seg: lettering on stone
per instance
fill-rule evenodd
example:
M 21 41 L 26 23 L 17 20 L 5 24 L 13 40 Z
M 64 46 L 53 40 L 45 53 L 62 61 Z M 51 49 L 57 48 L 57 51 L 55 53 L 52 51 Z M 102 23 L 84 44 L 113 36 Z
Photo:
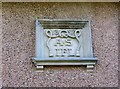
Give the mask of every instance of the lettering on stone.
M 80 50 L 81 46 L 80 39 L 82 30 L 81 29 L 77 30 L 72 30 L 68 29 L 70 30 L 62 29 L 46 29 L 44 30 L 45 34 L 48 38 L 46 41 L 46 45 L 49 51 L 49 57 L 80 57 Z M 74 47 L 74 44 L 78 44 L 76 46 L 78 47 Z

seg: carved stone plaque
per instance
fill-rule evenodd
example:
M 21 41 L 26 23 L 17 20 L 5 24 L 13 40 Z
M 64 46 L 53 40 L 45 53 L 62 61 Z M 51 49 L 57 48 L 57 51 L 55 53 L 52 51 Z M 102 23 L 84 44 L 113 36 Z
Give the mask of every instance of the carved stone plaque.
M 91 33 L 90 23 L 89 21 L 71 20 L 59 20 L 51 19 L 53 20 L 47 19 L 41 19 L 43 20 L 38 19 L 37 21 L 36 19 L 36 57 L 32 59 L 36 67 L 39 69 L 43 68 L 44 65 L 87 65 L 87 68 L 92 68 L 94 64 L 95 66 L 96 60 L 96 58 L 93 58 L 92 44 Z
M 70 30 L 62 29 L 46 29 L 44 30 L 46 37 L 47 35 L 46 45 L 48 49 L 47 51 L 48 53 L 47 55 L 50 57 L 59 57 L 57 58 L 62 57 L 80 57 L 80 54 L 82 57 L 82 53 L 81 50 L 82 52 L 81 43 L 82 39 L 81 38 L 81 30 L 77 30 L 69 29 Z

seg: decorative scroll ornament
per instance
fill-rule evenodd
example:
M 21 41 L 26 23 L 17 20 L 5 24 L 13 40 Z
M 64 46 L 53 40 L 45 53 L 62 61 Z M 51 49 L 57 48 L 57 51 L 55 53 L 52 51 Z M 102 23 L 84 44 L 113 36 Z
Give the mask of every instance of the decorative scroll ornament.
M 58 37 L 63 38 L 69 38 L 76 39 L 78 42 L 78 47 L 77 47 L 75 52 L 73 56 L 75 55 L 79 57 L 80 55 L 80 50 L 81 46 L 80 41 L 81 34 L 81 30 L 62 30 L 64 29 L 60 30 L 54 30 L 46 29 L 45 32 L 48 37 L 47 44 L 48 50 L 49 48 L 49 56 L 52 57 L 53 57 L 52 50 L 49 44 L 50 40 Z

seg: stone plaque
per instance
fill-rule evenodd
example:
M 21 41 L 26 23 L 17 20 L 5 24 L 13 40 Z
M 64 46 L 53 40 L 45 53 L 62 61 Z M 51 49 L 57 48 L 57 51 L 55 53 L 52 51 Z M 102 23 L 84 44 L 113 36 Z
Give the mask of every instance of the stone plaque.
M 36 57 L 32 59 L 34 63 L 38 70 L 39 69 L 43 68 L 44 65 L 87 65 L 87 68 L 92 68 L 95 64 L 97 60 L 97 59 L 93 57 L 92 44 L 91 34 L 90 21 L 72 20 L 61 20 L 51 19 L 53 20 L 47 19 L 39 19 L 37 20 L 36 21 Z
M 82 56 L 82 51 L 81 53 L 82 49 L 81 44 L 80 44 L 82 40 L 81 39 L 81 30 L 77 30 L 69 29 L 70 30 L 62 29 L 45 29 L 44 32 L 47 37 L 45 40 L 45 43 L 47 47 L 46 52 L 49 53 L 45 55 L 49 57 L 54 57 L 58 58 L 56 57 L 60 58 L 61 56 L 61 58 L 64 57 L 62 58 L 67 57 L 78 57 Z

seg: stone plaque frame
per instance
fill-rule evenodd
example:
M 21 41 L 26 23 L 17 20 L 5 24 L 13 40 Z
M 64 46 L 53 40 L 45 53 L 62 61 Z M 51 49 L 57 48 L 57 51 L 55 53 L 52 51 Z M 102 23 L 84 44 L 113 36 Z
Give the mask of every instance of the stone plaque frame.
M 87 66 L 88 71 L 92 71 L 93 68 L 97 61 L 97 58 L 94 58 L 93 55 L 92 43 L 91 30 L 90 21 L 77 20 L 73 20 L 55 19 L 37 19 L 36 22 L 36 57 L 32 59 L 32 61 L 35 65 L 37 69 L 43 69 L 43 66 L 48 65 L 83 65 Z

